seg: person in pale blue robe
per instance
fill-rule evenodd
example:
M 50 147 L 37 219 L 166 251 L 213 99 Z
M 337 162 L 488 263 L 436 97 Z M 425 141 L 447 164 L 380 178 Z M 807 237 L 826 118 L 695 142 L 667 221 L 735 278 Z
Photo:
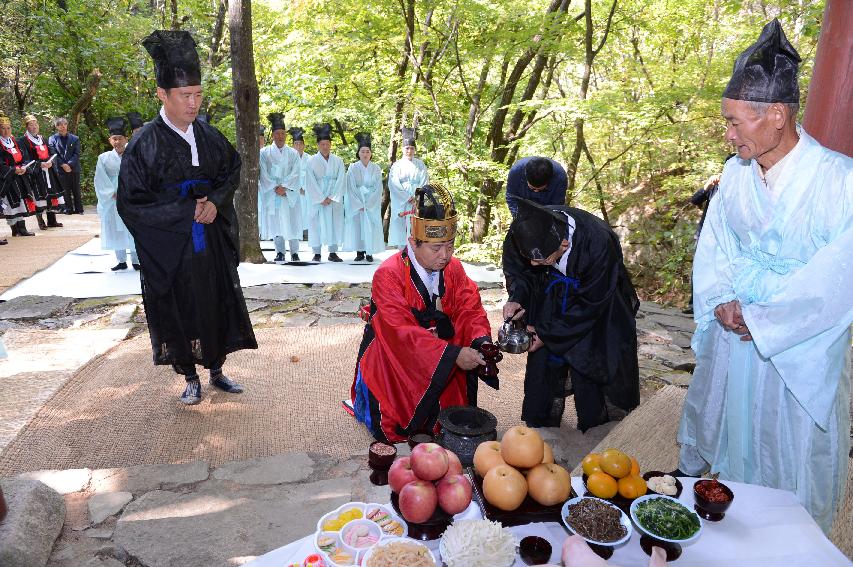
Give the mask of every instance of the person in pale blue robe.
M 385 249 L 381 211 L 383 191 L 381 170 L 372 160 L 371 138 L 369 134 L 361 133 L 355 135 L 358 145 L 358 161 L 350 165 L 347 172 L 347 187 L 344 201 L 345 219 L 344 249 L 357 251 L 355 261 L 373 262 L 373 255 Z
M 303 229 L 300 184 L 301 165 L 296 151 L 286 145 L 286 129 L 281 112 L 268 115 L 271 125 L 273 143 L 263 148 L 260 157 L 260 171 L 258 189 L 258 221 L 261 240 L 273 239 L 276 252 L 275 262 L 280 263 L 286 262 L 285 240 L 289 244 L 291 261 L 299 261 L 298 252 Z
M 406 247 L 410 231 L 410 212 L 414 207 L 414 197 L 416 189 L 428 184 L 428 175 L 427 168 L 421 160 L 415 157 L 416 148 L 415 144 L 416 136 L 414 129 L 402 128 L 402 136 L 403 156 L 391 166 L 388 177 L 388 183 L 391 207 L 389 224 L 388 245 L 401 249 Z
M 698 327 L 691 343 L 698 362 L 686 397 L 678 433 L 681 449 L 679 470 L 695 476 L 710 469 L 722 478 L 792 491 L 824 531 L 828 533 L 844 493 L 850 445 L 850 351 L 853 308 L 853 159 L 822 146 L 796 124 L 799 96 L 796 73 L 799 58 L 775 20 L 766 26 L 759 41 L 738 58 L 733 76 L 723 96 L 722 112 L 727 124 L 726 136 L 738 153 L 725 164 L 716 197 L 711 201 L 694 260 L 694 316 Z
M 304 132 L 302 128 L 294 127 L 287 130 L 291 137 L 292 143 L 291 147 L 296 151 L 300 161 L 300 181 L 299 181 L 302 210 L 303 231 L 307 231 L 309 214 L 308 208 L 309 206 L 305 191 L 305 179 L 308 162 L 312 156 L 305 151 Z
M 129 249 L 133 270 L 139 270 L 140 266 L 133 238 L 118 213 L 116 197 L 118 188 L 118 181 L 122 155 L 128 142 L 126 135 L 127 124 L 122 116 L 107 119 L 107 124 L 110 134 L 109 141 L 114 149 L 98 155 L 94 179 L 94 186 L 98 201 L 97 210 L 101 224 L 100 233 L 101 249 L 113 250 L 118 264 L 110 269 L 116 271 L 127 269 L 127 255 Z
M 309 204 L 309 221 L 308 234 L 309 244 L 314 252 L 313 261 L 320 262 L 322 245 L 328 246 L 328 260 L 334 262 L 343 261 L 336 253 L 342 244 L 344 227 L 344 214 L 343 203 L 346 186 L 346 173 L 342 159 L 331 153 L 331 128 L 329 124 L 321 124 L 314 127 L 319 151 L 309 160 L 306 168 L 305 189 Z

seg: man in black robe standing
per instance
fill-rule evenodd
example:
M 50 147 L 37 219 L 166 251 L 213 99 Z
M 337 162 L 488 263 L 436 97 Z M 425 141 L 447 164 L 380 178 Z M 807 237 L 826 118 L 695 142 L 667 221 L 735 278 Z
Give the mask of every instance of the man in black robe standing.
M 228 393 L 241 393 L 244 388 L 223 374 L 222 367 L 228 353 L 257 347 L 238 277 L 238 224 L 232 199 L 239 182 L 240 157 L 225 137 L 208 123 L 196 119 L 202 99 L 199 61 L 193 38 L 186 31 L 155 31 L 142 42 L 155 62 L 158 98 L 164 103 L 158 116 L 133 136 L 122 158 L 119 180 L 117 211 L 135 239 L 141 265 L 141 286 L 155 364 L 169 364 L 186 379 L 186 388 L 180 400 L 187 405 L 201 402 L 201 388 L 196 363 L 210 370 L 210 384 Z
M 583 431 L 611 420 L 605 400 L 628 412 L 639 404 L 639 381 L 635 316 L 639 306 L 639 301 L 624 265 L 618 237 L 604 221 L 580 209 L 553 205 L 543 206 L 524 199 L 518 199 L 518 212 L 505 239 L 503 249 L 503 267 L 508 283 L 509 299 L 502 310 L 505 319 L 526 320 L 528 330 L 534 333 L 527 359 L 522 418 L 531 427 L 559 427 L 564 409 L 565 397 L 574 393 L 579 429 Z

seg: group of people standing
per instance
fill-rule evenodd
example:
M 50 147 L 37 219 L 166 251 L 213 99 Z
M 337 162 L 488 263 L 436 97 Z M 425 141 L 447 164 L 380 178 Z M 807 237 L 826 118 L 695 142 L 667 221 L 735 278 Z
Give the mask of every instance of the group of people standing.
M 40 126 L 36 116 L 28 115 L 23 118 L 24 134 L 18 138 L 13 137 L 11 119 L 0 112 L 0 206 L 4 217 L 12 231 L 12 236 L 35 236 L 26 227 L 25 219 L 30 216 L 36 216 L 39 228 L 43 230 L 64 226 L 56 220 L 56 213 L 83 214 L 83 209 L 80 197 L 79 168 L 80 145 L 78 137 L 68 132 L 68 119 L 61 117 L 55 120 L 56 133 L 46 140 L 40 133 Z M 6 239 L 0 239 L 0 245 L 7 244 Z
M 304 130 L 300 127 L 287 129 L 281 112 L 268 115 L 273 142 L 261 149 L 258 206 L 260 239 L 274 241 L 277 263 L 286 263 L 289 246 L 290 262 L 299 262 L 299 244 L 305 231 L 313 253 L 312 262 L 321 262 L 322 247 L 326 245 L 329 262 L 341 262 L 338 250 L 356 251 L 355 262 L 372 262 L 374 254 L 385 250 L 381 205 L 383 194 L 383 171 L 373 160 L 371 134 L 362 132 L 355 135 L 357 148 L 354 161 L 345 170 L 344 161 L 332 151 L 332 128 L 327 122 L 313 127 L 318 151 L 313 157 L 305 152 Z M 412 214 L 416 189 L 429 182 L 425 164 L 416 157 L 415 129 L 402 128 L 403 156 L 392 165 L 387 176 L 391 203 L 388 245 L 400 248 L 405 246 L 409 233 L 408 215 Z M 292 141 L 291 148 L 286 145 L 288 133 Z

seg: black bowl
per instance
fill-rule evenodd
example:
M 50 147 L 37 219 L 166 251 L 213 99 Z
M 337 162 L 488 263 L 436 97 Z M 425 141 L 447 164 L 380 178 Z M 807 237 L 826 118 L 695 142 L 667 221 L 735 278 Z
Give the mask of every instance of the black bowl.
M 706 479 L 697 481 L 694 485 L 693 490 L 695 502 L 694 508 L 700 517 L 708 521 L 716 522 L 723 519 L 726 511 L 733 502 L 734 495 L 730 488 L 722 483 L 716 481 L 722 488 L 724 493 L 728 496 L 728 500 L 721 502 L 713 502 L 703 497 L 700 493 L 696 491 L 697 486 L 703 485 L 714 481 Z
M 409 447 L 413 449 L 417 445 L 423 443 L 429 443 L 434 442 L 434 436 L 428 433 L 417 433 L 408 437 L 407 440 Z
M 653 477 L 663 476 L 669 473 L 665 473 L 661 471 L 648 471 L 642 475 L 642 478 L 647 481 Z M 683 485 L 677 477 L 675 479 L 676 495 L 666 495 L 677 499 L 681 494 L 683 490 Z M 662 494 L 648 488 L 648 493 L 658 494 Z
M 546 539 L 536 536 L 527 536 L 521 540 L 519 547 L 519 555 L 526 565 L 539 565 L 548 563 L 552 552 L 552 546 Z
M 373 470 L 382 470 L 387 471 L 393 463 L 397 454 L 397 449 L 392 445 L 386 444 L 379 441 L 375 441 L 369 446 L 368 463 Z M 388 454 L 380 454 L 379 450 L 381 448 Z

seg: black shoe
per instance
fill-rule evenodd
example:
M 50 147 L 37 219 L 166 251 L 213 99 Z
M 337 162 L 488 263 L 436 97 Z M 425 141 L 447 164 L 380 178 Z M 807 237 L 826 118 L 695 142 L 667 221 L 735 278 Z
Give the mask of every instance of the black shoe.
M 140 264 L 136 263 L 133 263 L 132 266 L 135 271 L 139 271 L 140 269 Z
M 70 210 L 66 210 L 65 209 L 64 214 L 69 216 L 74 214 L 74 212 Z
M 315 254 L 313 257 L 312 261 L 315 262 L 321 262 L 321 255 L 319 254 Z
M 368 262 L 373 262 L 373 256 L 368 254 L 368 255 L 365 256 L 365 261 Z
M 5 239 L 0 239 L 0 245 L 7 245 L 8 243 L 9 242 Z
M 56 212 L 47 212 L 47 226 L 51 228 L 60 228 L 64 226 L 62 223 L 57 222 L 56 217 Z
M 364 261 L 365 257 L 365 255 L 363 251 L 362 251 L 357 252 L 354 262 L 355 261 L 357 262 Z
M 220 373 L 215 377 L 211 374 L 210 380 L 210 384 L 215 387 L 228 393 L 241 393 L 244 391 L 242 386 L 232 380 L 222 373 Z
M 37 217 L 37 223 L 40 230 L 45 230 L 48 228 L 46 223 L 45 222 L 41 213 L 40 213 L 36 215 Z
M 17 223 L 10 225 L 12 236 L 15 237 L 19 236 L 18 233 L 18 228 Z
M 283 252 L 278 252 L 274 259 L 275 264 L 276 263 L 284 263 L 286 262 L 286 258 Z
M 35 233 L 28 231 L 25 224 L 25 221 L 22 220 L 17 223 L 17 229 L 18 236 L 35 236 Z
M 299 255 L 296 253 L 292 253 L 291 256 L 291 261 L 296 262 L 300 261 Z
M 127 263 L 125 262 L 121 262 L 115 266 L 111 268 L 111 271 L 115 271 L 126 270 L 127 268 Z
M 185 391 L 179 398 L 180 402 L 186 405 L 194 405 L 200 403 L 202 394 L 200 383 L 198 379 L 187 381 Z
M 328 258 L 329 261 L 334 262 L 342 262 L 343 260 L 339 257 L 338 257 L 336 253 L 332 252 L 333 253 L 329 253 Z

